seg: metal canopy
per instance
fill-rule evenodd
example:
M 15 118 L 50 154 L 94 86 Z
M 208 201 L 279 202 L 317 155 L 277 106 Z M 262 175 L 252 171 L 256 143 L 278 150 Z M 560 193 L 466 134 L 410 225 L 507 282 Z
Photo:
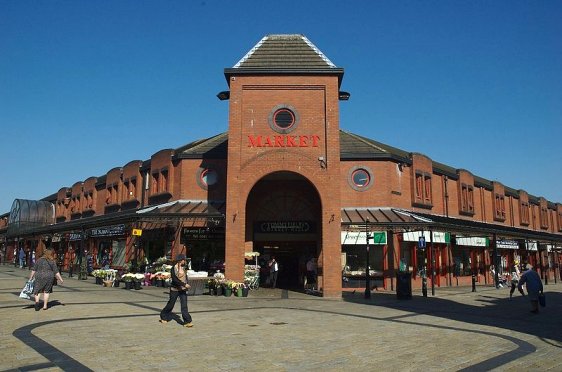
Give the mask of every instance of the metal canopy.
M 544 242 L 562 242 L 562 236 L 544 231 L 536 231 L 490 223 L 480 222 L 449 217 L 409 211 L 397 208 L 383 207 L 374 207 L 370 208 L 342 208 L 342 225 L 347 226 L 360 225 L 365 226 L 367 219 L 369 220 L 368 226 L 381 228 L 386 230 L 405 231 L 420 230 L 418 229 L 430 230 L 430 229 L 462 234 L 479 236 L 486 235 L 497 235 L 508 238 L 534 240 Z
M 51 225 L 55 223 L 55 209 L 52 203 L 45 201 L 28 200 L 20 199 L 15 199 L 11 208 L 8 221 L 7 234 L 8 237 L 15 237 L 30 233 L 34 230 L 42 227 Z

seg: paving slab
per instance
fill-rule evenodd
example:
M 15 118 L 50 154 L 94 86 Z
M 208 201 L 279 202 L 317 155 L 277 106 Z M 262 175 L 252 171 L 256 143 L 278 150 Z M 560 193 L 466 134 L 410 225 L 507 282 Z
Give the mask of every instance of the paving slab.
M 363 298 L 363 291 L 344 292 L 341 299 L 326 299 L 293 291 L 262 289 L 250 292 L 249 297 L 190 296 L 188 302 L 195 327 L 187 330 L 176 321 L 165 324 L 158 323 L 159 312 L 168 299 L 168 290 L 160 287 L 144 287 L 140 290 L 109 288 L 94 284 L 94 279 L 65 278 L 65 284 L 54 288 L 48 311 L 34 311 L 32 302 L 17 297 L 30 271 L 0 264 L 0 371 L 128 371 L 132 370 L 205 371 L 331 371 L 354 370 L 447 371 L 461 370 L 476 371 L 562 370 L 562 285 L 551 283 L 545 287 L 547 306 L 538 314 L 531 314 L 529 301 L 518 294 L 510 301 L 508 288 L 479 287 L 475 293 L 468 287 L 437 287 L 435 296 L 423 297 L 417 291 L 410 300 L 398 300 L 393 291 L 375 291 L 369 300 Z M 179 300 L 174 312 L 179 314 Z

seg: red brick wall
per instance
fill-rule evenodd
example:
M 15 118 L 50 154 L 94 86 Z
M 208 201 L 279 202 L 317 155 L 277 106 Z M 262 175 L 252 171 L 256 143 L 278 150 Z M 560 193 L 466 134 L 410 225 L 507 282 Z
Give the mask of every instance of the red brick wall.
M 231 77 L 230 86 L 230 104 L 228 158 L 228 178 L 226 228 L 226 276 L 235 280 L 243 279 L 243 254 L 245 249 L 246 201 L 253 186 L 263 177 L 277 171 L 290 171 L 301 175 L 311 181 L 318 191 L 322 206 L 322 246 L 319 263 L 323 270 L 320 284 L 326 297 L 341 296 L 340 231 L 340 183 L 333 181 L 340 177 L 339 160 L 340 151 L 339 141 L 338 82 L 335 76 L 308 77 L 268 76 L 257 77 L 247 76 Z M 268 118 L 273 109 L 280 104 L 288 105 L 295 109 L 300 118 L 297 128 L 289 136 L 318 136 L 318 147 L 251 147 L 248 136 L 272 136 L 279 135 L 270 128 Z M 318 157 L 323 157 L 327 167 L 322 167 Z

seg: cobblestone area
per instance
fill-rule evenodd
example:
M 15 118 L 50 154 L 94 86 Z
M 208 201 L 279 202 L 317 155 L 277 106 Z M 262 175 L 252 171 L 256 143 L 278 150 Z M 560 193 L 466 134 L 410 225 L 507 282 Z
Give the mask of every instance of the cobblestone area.
M 195 326 L 188 330 L 175 321 L 160 325 L 158 313 L 167 300 L 167 290 L 157 287 L 143 287 L 142 291 L 95 286 L 93 277 L 84 282 L 73 278 L 65 279 L 64 285 L 56 287 L 47 311 L 34 311 L 32 302 L 17 298 L 29 271 L 2 265 L 0 269 L 0 370 L 95 371 L 163 370 L 228 371 L 375 370 L 420 371 L 483 370 L 513 371 L 536 370 L 562 371 L 562 284 L 551 283 L 546 287 L 547 305 L 538 315 L 531 314 L 528 300 L 518 294 L 510 301 L 508 289 L 480 288 L 473 294 L 468 287 L 436 288 L 436 296 L 424 298 L 416 292 L 411 300 L 397 300 L 394 292 L 374 292 L 370 300 L 365 300 L 361 291 L 345 294 L 341 300 L 329 300 L 294 292 L 262 289 L 251 292 L 249 298 L 201 296 L 189 297 L 189 306 Z M 179 314 L 179 301 L 175 310 Z

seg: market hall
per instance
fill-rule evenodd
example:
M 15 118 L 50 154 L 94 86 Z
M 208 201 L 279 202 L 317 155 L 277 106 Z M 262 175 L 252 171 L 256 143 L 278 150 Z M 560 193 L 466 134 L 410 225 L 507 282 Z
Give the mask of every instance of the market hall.
M 559 281 L 562 244 L 562 204 L 507 186 L 436 161 L 423 154 L 405 151 L 347 131 L 339 121 L 339 104 L 352 104 L 349 93 L 341 89 L 344 73 L 304 35 L 266 35 L 232 67 L 223 70 L 228 89 L 216 96 L 229 105 L 228 130 L 209 138 L 196 140 L 176 149 L 162 149 L 147 160 L 133 160 L 102 175 L 89 177 L 38 201 L 16 199 L 10 212 L 0 216 L 0 241 L 5 262 L 11 260 L 20 247 L 30 254 L 50 246 L 56 250 L 63 270 L 67 271 L 88 252 L 93 258 L 93 267 L 100 267 L 102 251 L 109 250 L 113 269 L 145 270 L 153 261 L 186 253 L 194 270 L 223 271 L 228 279 L 244 281 L 248 253 L 256 252 L 265 282 L 268 261 L 274 256 L 279 264 L 278 287 L 297 290 L 305 288 L 306 262 L 316 258 L 316 290 L 325 297 L 340 297 L 343 289 L 364 288 L 368 278 L 373 288 L 395 290 L 397 272 L 409 272 L 414 288 L 420 288 L 426 278 L 433 287 L 495 283 L 490 268 L 494 265 L 496 274 L 509 273 L 515 262 L 534 264 L 544 281 Z

